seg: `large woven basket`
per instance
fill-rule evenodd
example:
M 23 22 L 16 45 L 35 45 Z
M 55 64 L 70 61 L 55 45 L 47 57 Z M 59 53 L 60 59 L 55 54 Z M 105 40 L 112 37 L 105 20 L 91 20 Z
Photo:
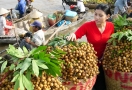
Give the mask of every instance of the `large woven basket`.
M 98 4 L 86 4 L 84 5 L 90 9 L 95 9 L 96 8 Z
M 86 81 L 82 80 L 79 80 L 81 81 L 77 84 L 74 84 L 70 81 L 66 82 L 62 82 L 64 83 L 62 84 L 68 88 L 68 90 L 92 90 L 93 87 L 96 81 L 96 76 L 95 76 L 91 78 Z
M 65 20 L 67 20 L 73 22 L 77 21 L 78 17 L 78 15 L 74 17 L 66 16 L 65 15 Z
M 103 72 L 105 72 L 105 77 L 107 90 L 132 90 L 132 73 L 122 72 L 115 71 L 117 72 L 115 72 L 111 70 L 107 70 Z

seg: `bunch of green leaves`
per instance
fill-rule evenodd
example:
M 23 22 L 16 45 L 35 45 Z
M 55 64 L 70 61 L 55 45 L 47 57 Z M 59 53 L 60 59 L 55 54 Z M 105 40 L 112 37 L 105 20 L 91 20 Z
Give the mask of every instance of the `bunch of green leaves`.
M 132 23 L 129 21 L 127 19 L 125 15 L 123 17 L 119 15 L 118 18 L 117 18 L 113 20 L 115 31 L 117 30 L 121 30 L 125 27 L 130 26 Z
M 20 88 L 20 90 L 25 90 L 25 87 L 28 90 L 33 90 L 33 85 L 31 81 L 31 75 L 41 76 L 42 72 L 44 71 L 51 75 L 56 76 L 62 75 L 61 74 L 61 64 L 63 63 L 60 59 L 61 55 L 65 54 L 66 53 L 58 49 L 56 49 L 53 51 L 52 51 L 49 53 L 46 52 L 47 46 L 40 46 L 37 48 L 35 48 L 30 51 L 29 51 L 24 47 L 23 46 L 23 51 L 19 46 L 17 50 L 14 46 L 10 45 L 9 44 L 9 49 L 7 49 L 7 53 L 11 56 L 11 59 L 13 63 L 9 66 L 9 70 L 13 71 L 14 73 L 13 75 L 14 77 L 12 81 L 13 82 L 15 82 L 14 90 L 18 90 L 16 89 Z M 1 67 L 1 73 L 5 70 L 7 63 L 7 61 L 8 60 L 4 61 Z
M 113 43 L 113 45 L 116 45 L 116 41 L 119 40 L 117 41 L 124 40 L 132 41 L 132 31 L 130 30 L 125 30 L 127 31 L 117 32 L 111 35 L 111 37 L 108 41 L 108 43 Z
M 66 39 L 67 35 L 63 35 L 65 36 L 58 36 L 53 39 L 50 41 L 49 41 L 48 45 L 53 47 L 57 47 L 56 46 L 62 47 L 69 44 L 70 43 L 72 43 L 72 41 L 69 41 Z

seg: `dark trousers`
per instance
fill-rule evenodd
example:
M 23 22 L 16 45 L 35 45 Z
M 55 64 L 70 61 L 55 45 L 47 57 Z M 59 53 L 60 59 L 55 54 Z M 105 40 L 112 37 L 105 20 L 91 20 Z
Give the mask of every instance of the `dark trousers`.
M 96 82 L 93 88 L 93 90 L 106 90 L 105 78 L 104 73 L 102 66 L 102 64 L 99 68 L 100 73 L 98 74 Z
M 28 49 L 26 50 L 31 50 L 31 45 L 25 41 L 25 40 L 24 38 L 21 42 L 20 40 L 20 48 L 24 49 L 22 48 L 25 47 Z

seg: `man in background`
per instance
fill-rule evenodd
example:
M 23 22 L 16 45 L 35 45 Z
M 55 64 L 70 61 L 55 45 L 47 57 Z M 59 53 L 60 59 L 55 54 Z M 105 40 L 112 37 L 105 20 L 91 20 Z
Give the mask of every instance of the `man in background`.
M 20 18 L 23 17 L 26 11 L 26 1 L 24 0 L 18 0 L 18 4 L 17 4 L 15 9 L 12 10 L 12 14 L 14 19 Z M 18 16 L 19 14 L 19 18 Z
M 34 29 L 34 32 L 32 38 L 28 37 L 26 37 L 20 42 L 20 46 L 21 48 L 25 47 L 29 50 L 30 50 L 34 47 L 37 47 L 44 44 L 45 39 L 44 35 L 44 31 L 42 30 L 42 26 L 40 22 L 39 21 L 35 21 L 31 24 L 33 31 Z

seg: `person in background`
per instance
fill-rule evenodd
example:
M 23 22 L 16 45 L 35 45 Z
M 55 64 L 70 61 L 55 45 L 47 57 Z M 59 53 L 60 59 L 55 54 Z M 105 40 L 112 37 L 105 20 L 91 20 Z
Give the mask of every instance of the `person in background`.
M 79 10 L 77 11 L 80 13 L 85 12 L 85 7 L 83 1 L 84 0 L 77 0 L 77 6 Z
M 26 0 L 26 4 L 27 6 L 31 5 L 32 2 L 34 2 L 34 0 Z
M 32 37 L 33 38 L 27 37 L 26 37 L 20 42 L 20 46 L 21 48 L 25 47 L 29 50 L 30 50 L 34 47 L 39 47 L 37 46 L 43 45 L 44 41 L 45 41 L 44 32 L 42 29 L 42 26 L 40 22 L 38 21 L 34 21 L 31 25 L 33 28 L 34 33 Z
M 11 26 L 7 25 L 5 17 L 6 17 L 9 12 L 7 9 L 1 8 L 0 9 L 0 35 L 5 35 L 6 33 L 5 32 L 5 28 L 8 29 L 13 29 L 14 27 L 15 26 Z
M 94 21 L 90 21 L 85 23 L 81 26 L 79 28 L 75 33 L 71 33 L 68 37 L 67 35 L 67 40 L 76 40 L 80 38 L 85 35 L 87 39 L 88 42 L 92 44 L 93 44 L 94 49 L 97 53 L 98 61 L 101 62 L 101 59 L 103 56 L 104 51 L 106 47 L 107 42 L 112 34 L 113 34 L 114 30 L 114 26 L 112 22 L 108 22 L 107 20 L 111 15 L 110 7 L 108 5 L 104 4 L 99 4 L 95 9 L 94 18 L 95 20 Z M 97 77 L 97 78 L 96 82 L 94 86 L 94 90 L 106 90 L 105 82 L 104 73 L 103 69 L 101 64 L 100 63 L 98 64 L 100 73 L 99 74 Z
M 36 10 L 34 10 L 30 15 L 31 20 L 28 21 L 29 26 L 30 26 L 29 30 L 33 33 L 33 29 L 32 26 L 29 25 L 34 22 L 36 20 L 40 22 L 42 26 L 43 29 L 44 27 L 44 25 L 42 19 L 43 14 L 40 12 Z
M 114 10 L 114 14 L 118 14 L 119 12 L 120 10 L 122 15 L 127 15 L 126 10 L 126 9 L 130 8 L 129 7 L 127 3 L 127 0 L 116 0 L 115 4 L 113 5 L 115 6 Z
M 18 0 L 18 3 L 15 9 L 12 9 L 12 14 L 14 19 L 20 18 L 23 17 L 26 11 L 26 1 L 24 0 Z M 19 17 L 16 16 L 19 15 Z

